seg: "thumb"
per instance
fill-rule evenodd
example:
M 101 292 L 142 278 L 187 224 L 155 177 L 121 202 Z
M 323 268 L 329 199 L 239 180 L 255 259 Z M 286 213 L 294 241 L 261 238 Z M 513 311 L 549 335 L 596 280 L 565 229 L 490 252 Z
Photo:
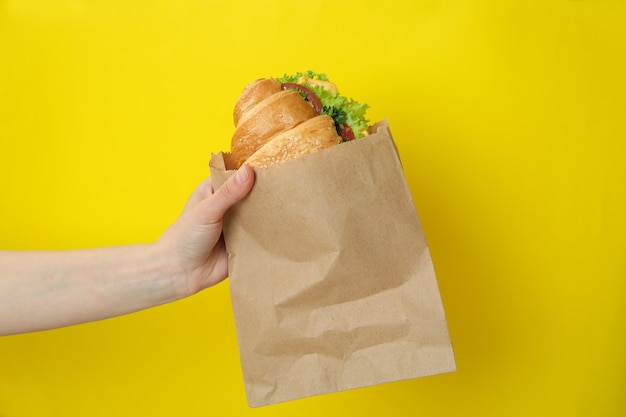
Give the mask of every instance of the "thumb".
M 242 167 L 208 198 L 203 201 L 207 208 L 204 213 L 204 222 L 207 224 L 214 224 L 219 223 L 227 210 L 233 205 L 245 197 L 250 191 L 254 183 L 254 172 L 252 168 L 247 165 L 243 165 Z

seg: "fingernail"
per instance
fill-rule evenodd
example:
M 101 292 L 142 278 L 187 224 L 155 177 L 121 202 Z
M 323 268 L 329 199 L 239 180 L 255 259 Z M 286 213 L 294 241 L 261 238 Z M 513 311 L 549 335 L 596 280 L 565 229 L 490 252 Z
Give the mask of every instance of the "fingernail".
M 246 164 L 239 169 L 235 175 L 236 177 L 237 182 L 242 184 L 246 182 L 247 182 L 248 179 L 250 175 L 249 169 L 250 171 L 250 169 Z

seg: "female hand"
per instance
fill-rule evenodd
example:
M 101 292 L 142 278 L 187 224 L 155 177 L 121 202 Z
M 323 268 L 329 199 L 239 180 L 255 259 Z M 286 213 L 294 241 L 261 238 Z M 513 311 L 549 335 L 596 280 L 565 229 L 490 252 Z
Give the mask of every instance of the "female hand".
M 250 192 L 254 182 L 254 171 L 245 165 L 215 192 L 210 179 L 201 184 L 192 195 L 178 220 L 170 226 L 156 243 L 66 251 L 0 251 L 0 335 L 12 334 L 56 328 L 103 319 L 129 313 L 186 297 L 223 280 L 227 275 L 228 258 L 222 237 L 222 220 L 226 211 Z
M 224 214 L 229 208 L 247 195 L 254 184 L 254 171 L 249 166 L 245 165 L 240 168 L 238 172 L 221 186 L 218 190 L 214 192 L 212 178 L 207 179 L 197 188 L 188 201 L 180 217 L 163 235 L 157 244 L 161 246 L 164 255 L 173 257 L 172 259 L 184 272 L 183 296 L 190 295 L 215 284 L 223 280 L 228 274 L 227 264 L 228 258 L 222 235 L 222 222 Z

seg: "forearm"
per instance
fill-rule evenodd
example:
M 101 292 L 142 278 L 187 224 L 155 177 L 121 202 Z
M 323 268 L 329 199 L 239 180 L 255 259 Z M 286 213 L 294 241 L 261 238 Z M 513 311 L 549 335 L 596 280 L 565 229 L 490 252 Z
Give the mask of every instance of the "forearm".
M 221 236 L 223 216 L 228 209 L 247 195 L 254 184 L 254 171 L 245 165 L 214 193 L 211 179 L 204 181 L 192 195 L 178 220 L 168 228 L 157 242 L 150 244 L 101 248 L 73 251 L 40 251 L 34 252 L 0 251 L 0 335 L 43 330 L 103 319 L 129 313 L 186 297 L 222 281 L 228 274 L 228 255 Z
M 157 248 L 156 244 L 147 244 L 71 251 L 22 252 L 0 251 L 0 335 L 42 330 L 98 320 L 121 315 L 175 300 L 187 295 L 184 288 L 180 288 L 182 270 L 177 270 Z

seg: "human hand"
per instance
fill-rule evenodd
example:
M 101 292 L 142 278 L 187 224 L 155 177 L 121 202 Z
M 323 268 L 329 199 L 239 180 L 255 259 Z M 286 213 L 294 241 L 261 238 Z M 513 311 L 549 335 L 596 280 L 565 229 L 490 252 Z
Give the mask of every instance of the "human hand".
M 189 199 L 179 219 L 162 235 L 157 244 L 161 249 L 161 253 L 170 258 L 171 262 L 182 270 L 181 297 L 191 295 L 201 290 L 216 284 L 225 279 L 228 273 L 228 258 L 222 235 L 222 223 L 225 212 L 249 193 L 254 183 L 254 170 L 245 164 L 215 192 L 211 177 L 200 184 Z
M 228 258 L 222 237 L 222 219 L 226 211 L 250 192 L 254 182 L 254 171 L 245 165 L 214 193 L 211 179 L 206 180 L 193 193 L 177 221 L 153 244 L 119 246 L 70 251 L 0 251 L 0 335 L 11 334 L 55 328 L 122 315 L 189 296 L 224 279 L 228 273 Z

